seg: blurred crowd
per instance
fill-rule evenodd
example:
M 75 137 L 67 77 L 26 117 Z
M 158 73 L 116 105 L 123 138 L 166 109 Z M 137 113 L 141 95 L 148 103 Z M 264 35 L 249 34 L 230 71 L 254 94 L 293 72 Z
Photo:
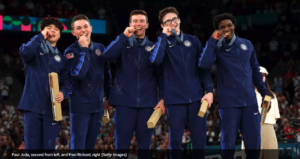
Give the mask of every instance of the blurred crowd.
M 295 38 L 299 37 L 300 7 L 300 2 L 295 0 L 286 1 L 280 0 L 275 1 L 267 0 L 258 2 L 254 0 L 214 0 L 210 1 L 206 0 L 200 1 L 192 0 L 158 1 L 158 0 L 147 2 L 143 0 L 133 0 L 132 5 L 128 5 L 128 1 L 116 0 L 106 2 L 91 0 L 86 1 L 84 6 L 80 0 L 70 1 L 66 0 L 45 2 L 34 0 L 0 0 L 0 15 L 7 15 L 36 16 L 40 17 L 51 16 L 66 18 L 70 18 L 79 13 L 87 14 L 91 19 L 104 19 L 108 21 L 112 24 L 112 28 L 117 30 L 106 36 L 110 36 L 103 44 L 107 46 L 114 37 L 123 31 L 128 24 L 128 20 L 129 12 L 134 9 L 143 9 L 147 11 L 152 28 L 147 30 L 150 40 L 155 41 L 156 37 L 160 34 L 161 29 L 157 19 L 158 11 L 163 8 L 172 5 L 178 9 L 182 23 L 181 27 L 184 32 L 192 34 L 198 37 L 203 45 L 213 31 L 212 22 L 212 18 L 219 13 L 229 12 L 236 16 L 243 15 L 273 13 L 278 13 L 278 23 L 259 26 L 254 26 L 244 23 L 236 31 L 239 36 L 250 40 L 254 45 L 259 63 L 268 69 L 269 73 L 267 77 L 272 91 L 276 92 L 281 117 L 274 126 L 279 143 L 291 142 L 295 142 L 293 134 L 298 134 L 300 143 L 300 133 L 297 128 L 292 128 L 290 124 L 290 118 L 300 117 L 300 64 L 299 41 Z M 17 110 L 18 103 L 25 80 L 23 66 L 22 62 L 19 55 L 18 48 L 0 48 L 0 142 L 0 148 L 3 153 L 9 149 L 24 149 L 23 132 L 23 118 L 22 113 Z M 220 133 L 218 103 L 216 83 L 216 70 L 213 66 L 212 71 L 212 75 L 214 83 L 214 102 L 211 108 L 207 112 L 207 136 L 206 145 L 220 145 Z M 115 150 L 114 139 L 114 110 L 111 115 L 111 121 L 106 124 L 102 123 L 95 147 L 103 152 L 109 152 Z M 169 148 L 169 132 L 168 128 L 167 115 L 163 115 L 154 130 L 151 147 L 154 150 L 163 151 Z M 60 123 L 60 131 L 58 136 L 56 149 L 69 149 L 70 130 L 69 107 L 67 100 L 62 103 L 63 113 L 63 119 Z M 182 146 L 187 156 L 191 151 L 192 145 L 188 126 L 184 132 L 182 139 Z M 137 154 L 137 143 L 136 138 L 134 135 L 131 141 L 131 154 Z M 115 73 L 115 64 L 111 62 L 111 72 Z M 241 139 L 238 135 L 236 144 L 240 144 Z M 163 152 L 161 158 L 165 158 Z
M 0 3 L 0 15 L 20 16 L 24 16 L 45 17 L 51 15 L 52 17 L 69 18 L 73 18 L 73 16 L 78 14 L 80 13 L 84 13 L 90 17 L 90 18 L 97 19 L 105 19 L 106 12 L 105 8 L 100 4 L 102 3 L 98 1 L 91 1 L 91 4 L 86 5 L 82 5 L 82 1 L 76 0 L 78 1 L 72 1 L 64 0 L 60 1 L 56 0 L 50 1 L 45 2 L 37 0 L 1 0 Z M 92 10 L 89 8 L 93 8 Z

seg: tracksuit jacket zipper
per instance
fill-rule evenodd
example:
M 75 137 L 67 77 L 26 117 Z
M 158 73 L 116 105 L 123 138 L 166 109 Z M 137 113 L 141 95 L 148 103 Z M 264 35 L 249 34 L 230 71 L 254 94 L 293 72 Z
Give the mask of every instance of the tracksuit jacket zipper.
M 139 74 L 140 60 L 140 49 L 138 49 L 139 51 L 138 66 L 138 83 L 137 81 L 138 85 L 137 96 L 137 107 L 139 107 L 139 83 L 140 85 L 139 80 Z
M 186 73 L 188 81 L 189 97 L 189 102 L 192 103 L 191 96 L 190 83 L 188 73 L 187 67 L 184 59 L 182 48 L 181 47 L 182 59 L 185 66 L 186 72 Z
M 240 55 L 238 47 L 237 46 L 237 50 L 239 57 L 239 62 L 241 70 L 242 76 L 241 76 L 243 83 L 243 98 L 245 106 L 247 106 L 245 99 L 245 88 L 244 79 L 242 65 L 241 63 L 242 61 L 240 57 Z

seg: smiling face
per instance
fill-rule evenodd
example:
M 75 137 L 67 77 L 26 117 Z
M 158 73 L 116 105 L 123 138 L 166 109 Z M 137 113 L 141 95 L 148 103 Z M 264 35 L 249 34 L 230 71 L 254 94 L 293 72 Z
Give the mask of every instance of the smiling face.
M 179 33 L 180 31 L 180 25 L 181 21 L 179 17 L 174 13 L 170 13 L 172 12 L 168 13 L 162 18 L 162 22 L 161 26 L 162 28 L 165 27 L 170 27 L 176 31 L 176 33 Z M 168 24 L 169 23 L 171 24 Z
M 53 24 L 51 24 L 47 26 L 43 29 L 49 31 L 53 36 L 46 38 L 48 39 L 50 43 L 55 43 L 59 40 L 60 36 L 60 32 L 59 28 L 55 27 L 57 26 Z
M 72 31 L 70 32 L 78 39 L 81 35 L 85 35 L 89 38 L 87 39 L 90 39 L 92 31 L 92 26 L 90 26 L 89 22 L 87 20 L 81 19 L 82 20 L 78 20 L 74 22 L 74 27 Z
M 131 27 L 134 27 L 135 29 L 139 29 L 135 31 L 135 36 L 139 38 L 143 38 L 145 36 L 146 28 L 147 30 L 149 26 L 149 22 L 148 24 L 147 19 L 145 15 L 139 14 L 135 14 L 137 15 L 132 15 L 131 20 L 129 23 L 130 28 Z
M 221 31 L 222 35 L 228 35 L 224 38 L 227 40 L 231 40 L 234 34 L 235 26 L 232 22 L 232 21 L 228 19 L 224 19 L 226 20 L 221 20 L 223 21 L 219 22 L 218 27 L 218 29 Z

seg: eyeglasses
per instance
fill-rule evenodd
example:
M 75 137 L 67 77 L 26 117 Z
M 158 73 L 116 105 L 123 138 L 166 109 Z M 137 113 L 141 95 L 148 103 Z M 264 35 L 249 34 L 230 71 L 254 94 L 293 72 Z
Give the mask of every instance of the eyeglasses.
M 164 22 L 163 23 L 167 25 L 171 24 L 173 21 L 174 23 L 178 22 L 178 19 L 180 18 L 176 17 L 171 20 L 168 20 Z

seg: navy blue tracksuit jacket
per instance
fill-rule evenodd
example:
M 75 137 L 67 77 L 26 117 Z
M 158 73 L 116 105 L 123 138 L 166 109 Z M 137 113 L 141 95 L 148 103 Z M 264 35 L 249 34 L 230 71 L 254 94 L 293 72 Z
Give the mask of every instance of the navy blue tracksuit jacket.
M 108 64 L 101 56 L 104 50 L 103 44 L 91 42 L 89 48 L 81 47 L 77 41 L 65 49 L 65 55 L 69 61 L 70 73 L 72 77 L 73 85 L 73 91 L 69 98 L 71 114 L 71 130 L 70 149 L 74 152 L 73 150 L 77 150 L 79 152 L 83 152 L 92 151 L 94 148 L 101 124 L 103 112 L 103 89 L 106 97 L 109 98 L 110 93 L 111 81 L 110 83 L 111 78 Z
M 110 96 L 109 104 L 113 106 L 120 105 L 139 108 L 151 107 L 153 108 L 158 102 L 159 98 L 157 93 L 157 89 L 159 85 L 159 93 L 160 99 L 164 99 L 163 86 L 163 70 L 162 66 L 155 66 L 149 62 L 150 54 L 152 50 L 153 43 L 149 41 L 146 36 L 146 44 L 142 47 L 133 47 L 129 46 L 129 41 L 127 37 L 122 33 L 108 46 L 106 48 L 102 56 L 104 58 L 109 61 L 113 61 L 116 60 L 117 66 L 117 71 L 115 76 L 115 80 L 113 90 Z
M 29 42 L 20 47 L 20 55 L 24 64 L 26 81 L 21 99 L 19 103 L 18 109 L 21 110 L 24 116 L 24 133 L 25 149 L 28 150 L 54 149 L 56 142 L 56 137 L 59 130 L 59 123 L 53 120 L 49 80 L 48 73 L 54 72 L 58 74 L 60 90 L 66 99 L 71 91 L 71 84 L 69 80 L 69 72 L 67 66 L 67 60 L 55 47 L 54 49 L 57 54 L 55 55 L 51 52 L 45 50 L 42 45 L 46 46 L 43 34 L 40 33 L 39 35 L 35 35 Z
M 109 67 L 105 60 L 100 56 L 104 50 L 104 45 L 97 43 L 91 42 L 89 48 L 80 47 L 79 43 L 77 41 L 66 49 L 64 54 L 68 58 L 70 66 L 70 72 L 73 80 L 73 91 L 69 98 L 71 112 L 77 112 L 94 113 L 103 111 L 103 89 L 106 97 L 108 99 L 110 95 L 111 81 L 111 77 Z
M 181 32 L 180 39 L 182 39 L 182 43 L 178 43 L 172 35 L 168 37 L 163 33 L 159 36 L 151 55 L 150 61 L 155 64 L 162 64 L 164 68 L 164 101 L 167 106 L 168 120 L 170 132 L 170 159 L 182 158 L 181 147 L 183 132 L 187 124 L 191 133 L 193 148 L 193 159 L 199 159 L 204 158 L 204 152 L 206 140 L 206 115 L 203 119 L 197 115 L 200 108 L 200 100 L 203 96 L 203 90 L 200 81 L 201 78 L 206 92 L 213 92 L 213 85 L 210 72 L 207 70 L 198 69 L 197 62 L 203 50 L 200 42 L 196 37 Z
M 60 91 L 64 94 L 64 98 L 68 96 L 71 90 L 71 85 L 69 79 L 67 65 L 67 59 L 59 52 L 56 59 L 52 53 L 45 53 L 41 46 L 42 41 L 43 43 L 44 37 L 41 33 L 33 37 L 28 43 L 21 46 L 20 51 L 20 55 L 24 63 L 25 71 L 25 77 L 26 79 L 23 94 L 20 101 L 18 109 L 30 111 L 41 114 L 52 115 L 51 99 L 50 92 L 49 79 L 48 74 L 55 71 L 58 75 L 60 84 Z
M 260 136 L 260 117 L 257 105 L 256 96 L 253 85 L 253 83 L 263 97 L 268 94 L 267 89 L 262 79 L 262 74 L 260 71 L 259 65 L 256 58 L 256 54 L 252 43 L 248 40 L 234 36 L 231 40 L 232 45 L 227 45 L 224 40 L 219 48 L 216 44 L 217 41 L 214 38 L 210 37 L 199 60 L 198 66 L 203 69 L 210 69 L 211 65 L 215 62 L 217 66 L 217 80 L 218 96 L 220 113 L 221 139 L 222 154 L 223 158 L 233 158 L 234 152 L 235 140 L 239 129 L 242 134 L 245 144 L 247 158 L 251 158 L 255 159 L 259 158 L 259 152 L 261 139 Z
M 202 46 L 199 40 L 194 36 L 188 35 L 190 34 L 181 33 L 183 37 L 183 43 L 179 45 L 173 44 L 168 44 L 167 37 L 163 32 L 158 39 L 158 42 L 154 45 L 156 45 L 151 54 L 150 61 L 157 65 L 163 63 L 164 71 L 164 100 L 166 105 L 173 104 L 177 104 L 192 103 L 201 99 L 203 95 L 203 90 L 200 83 L 200 79 L 203 81 L 206 92 L 213 92 L 213 84 L 211 78 L 210 72 L 206 70 L 200 70 L 197 66 L 197 60 L 202 52 Z M 176 40 L 171 35 L 168 39 L 169 41 L 173 42 Z
M 267 95 L 267 89 L 264 82 L 262 80 L 262 75 L 260 71 L 260 66 L 257 61 L 256 54 L 252 43 L 248 40 L 237 37 L 235 41 L 232 46 L 228 47 L 223 47 L 217 48 L 216 41 L 214 38 L 210 37 L 199 60 L 198 64 L 200 68 L 205 69 L 210 69 L 213 63 L 216 62 L 217 68 L 217 84 L 218 92 L 219 108 L 234 107 L 240 107 L 252 105 L 257 105 L 256 94 L 255 95 L 253 83 L 263 97 L 264 96 Z
M 116 108 L 115 115 L 114 115 L 116 143 L 116 153 L 128 152 L 133 134 L 137 137 L 138 145 L 138 158 L 146 159 L 150 157 L 150 152 L 151 138 L 153 133 L 153 129 L 148 129 L 147 122 L 153 112 L 153 108 L 157 105 L 159 100 L 164 98 L 163 87 L 163 70 L 162 66 L 156 66 L 149 61 L 150 53 L 152 50 L 153 43 L 149 41 L 147 37 L 143 39 L 132 39 L 136 37 L 128 38 L 122 33 L 106 48 L 102 56 L 104 58 L 109 61 L 116 61 L 117 69 L 113 90 L 110 96 L 109 103 Z M 129 41 L 133 40 L 133 44 Z M 157 89 L 159 86 L 159 94 Z

